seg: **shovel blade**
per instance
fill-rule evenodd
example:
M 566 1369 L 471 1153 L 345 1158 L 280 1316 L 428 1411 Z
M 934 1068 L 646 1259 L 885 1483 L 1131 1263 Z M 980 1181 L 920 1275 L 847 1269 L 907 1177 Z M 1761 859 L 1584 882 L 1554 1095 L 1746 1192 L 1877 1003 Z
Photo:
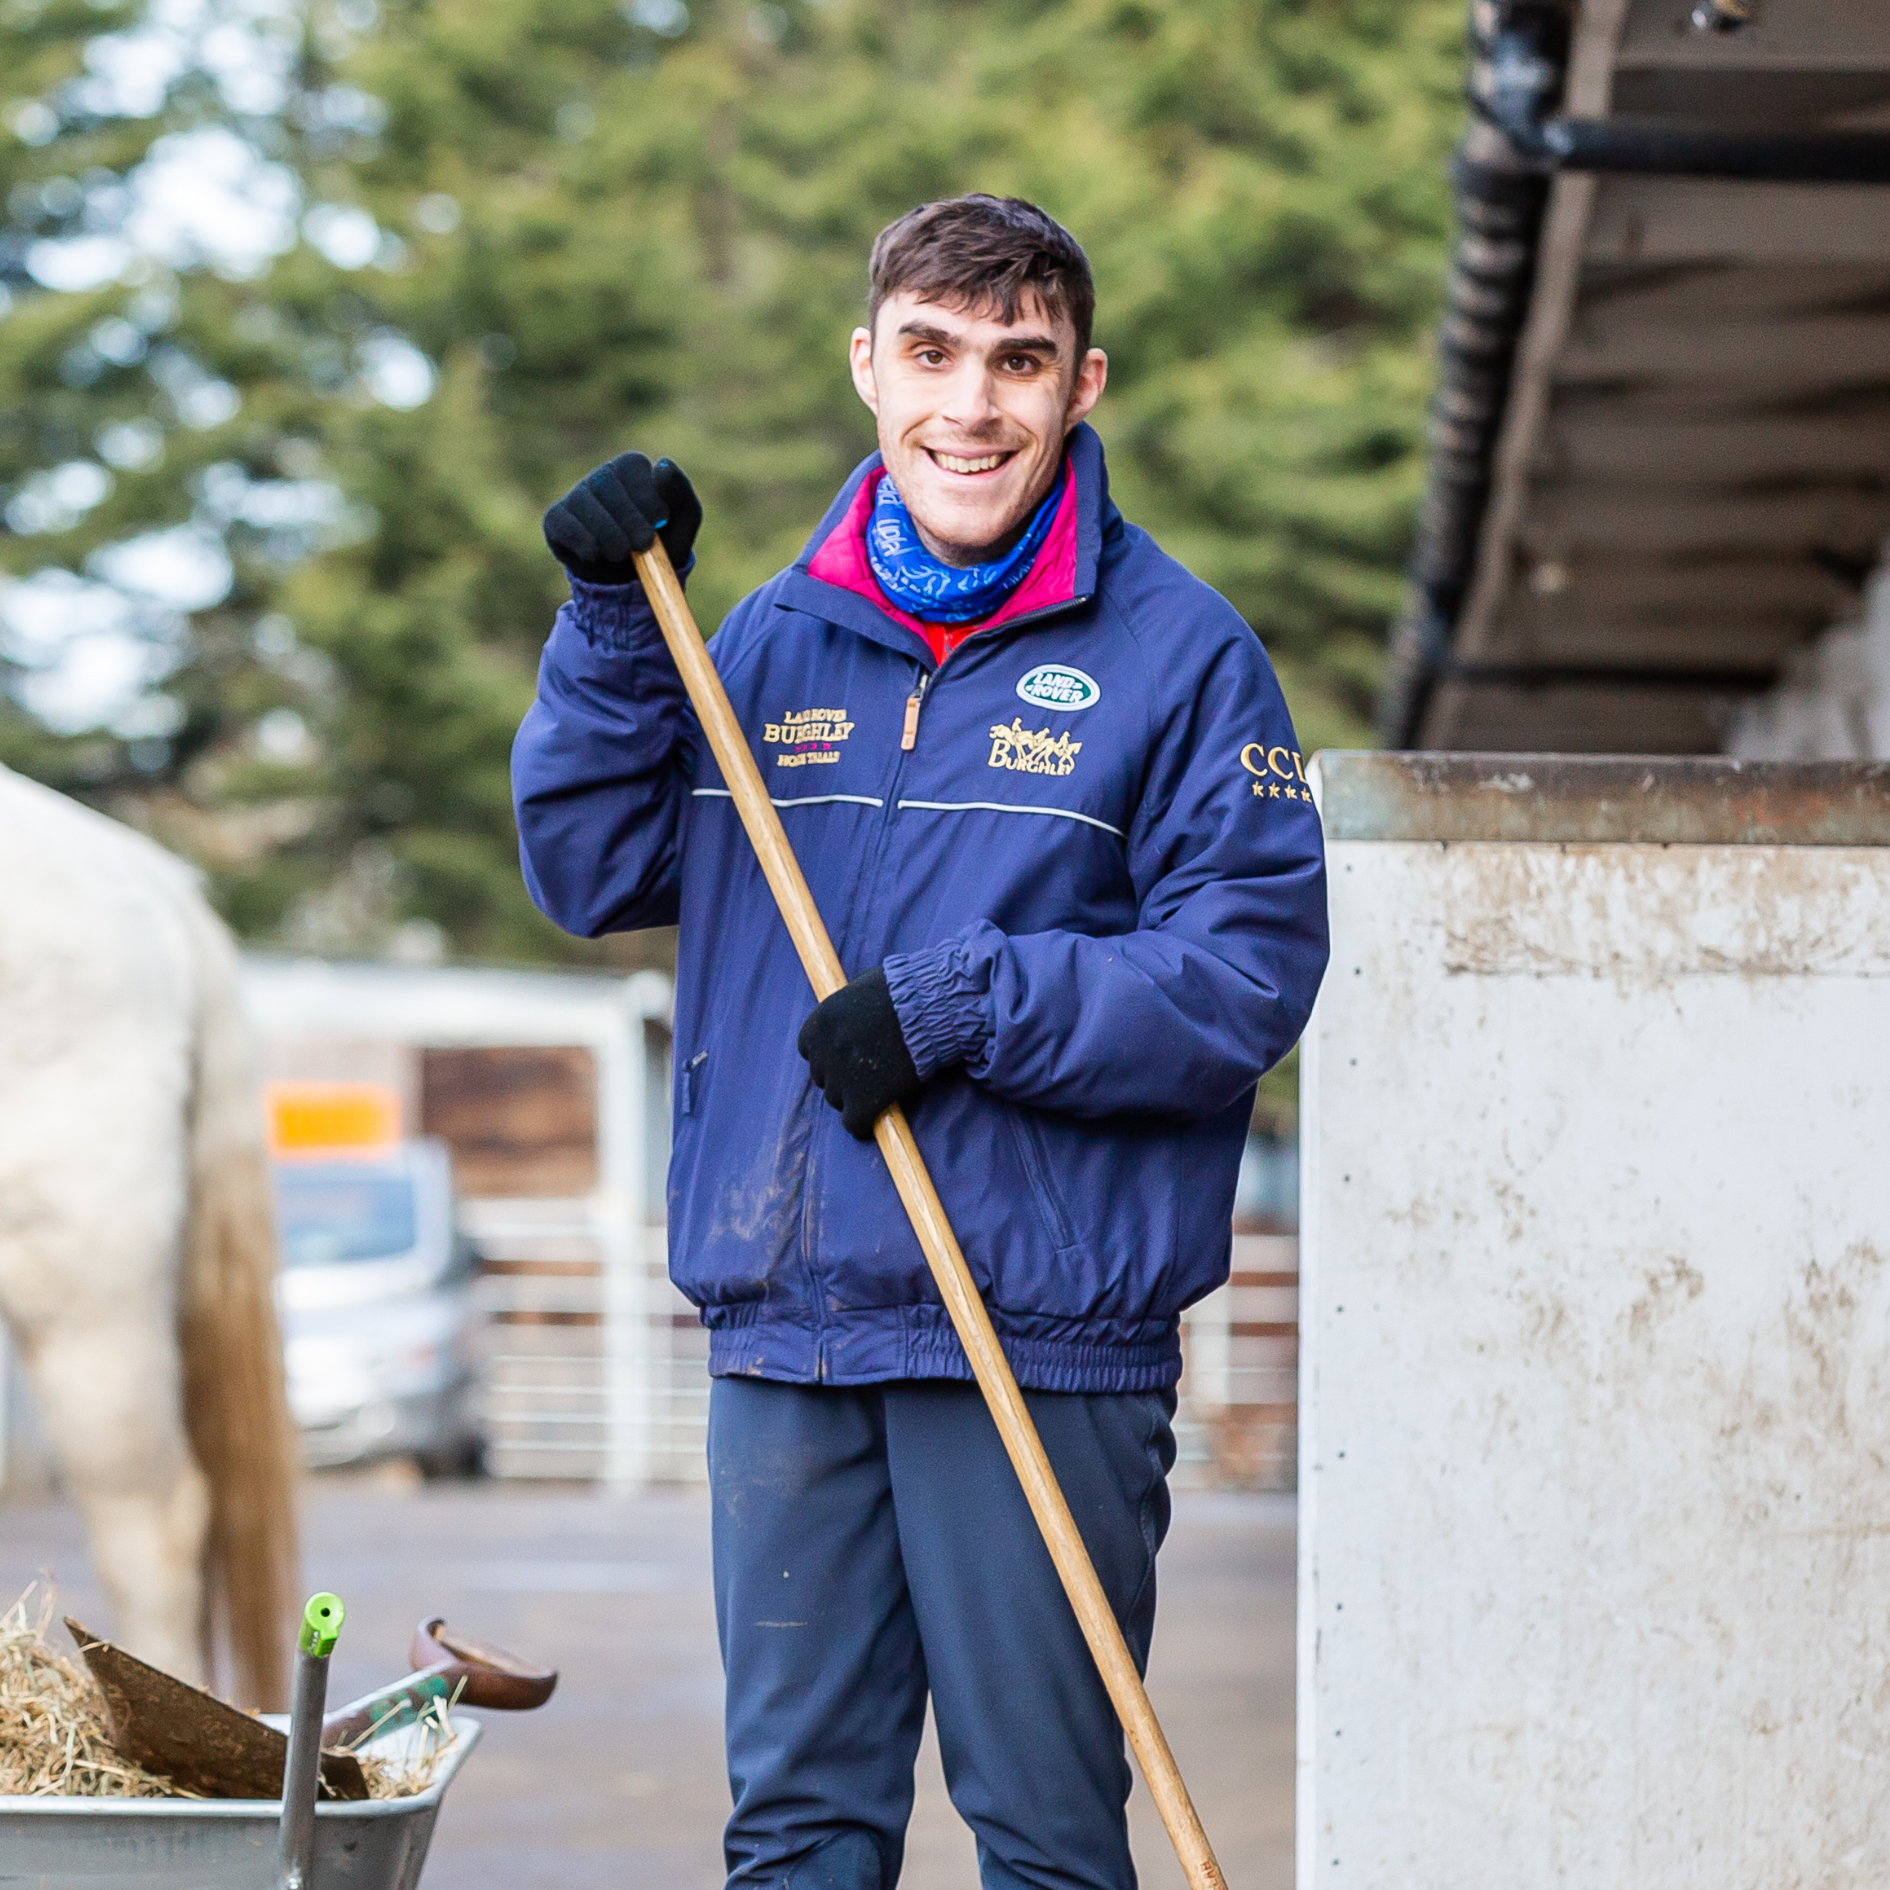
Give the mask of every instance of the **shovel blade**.
M 102 1694 L 108 1733 L 119 1754 L 170 1780 L 183 1791 L 210 1798 L 279 1799 L 289 1743 L 284 1733 L 93 1635 L 68 1616 L 64 1621 Z M 322 1774 L 327 1796 L 344 1800 L 366 1800 L 367 1785 L 358 1760 L 347 1754 L 323 1752 Z

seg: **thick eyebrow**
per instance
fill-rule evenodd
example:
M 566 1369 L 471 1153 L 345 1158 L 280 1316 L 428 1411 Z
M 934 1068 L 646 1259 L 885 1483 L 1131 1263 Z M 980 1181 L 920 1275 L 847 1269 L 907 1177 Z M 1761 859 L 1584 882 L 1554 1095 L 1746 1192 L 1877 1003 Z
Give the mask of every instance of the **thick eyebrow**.
M 1058 345 L 1054 336 L 1039 334 L 1028 334 L 1003 339 L 991 352 L 995 354 L 1027 353 L 1054 360 L 1058 353 Z M 960 338 L 935 326 L 918 321 L 907 321 L 898 330 L 899 336 L 934 345 L 951 347 L 960 345 Z
M 1044 356 L 1054 359 L 1058 353 L 1058 344 L 1053 336 L 1039 334 L 1010 337 L 1005 338 L 992 352 L 996 354 L 1025 353 Z

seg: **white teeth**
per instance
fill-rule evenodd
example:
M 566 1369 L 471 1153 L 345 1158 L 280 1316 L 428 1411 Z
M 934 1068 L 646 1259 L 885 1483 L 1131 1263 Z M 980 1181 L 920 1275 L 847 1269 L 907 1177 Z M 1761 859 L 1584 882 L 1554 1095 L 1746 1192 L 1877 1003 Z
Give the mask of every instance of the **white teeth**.
M 1001 464 L 1007 455 L 1000 453 L 973 459 L 955 457 L 938 451 L 934 456 L 939 464 L 946 470 L 960 474 L 976 473 L 991 470 Z

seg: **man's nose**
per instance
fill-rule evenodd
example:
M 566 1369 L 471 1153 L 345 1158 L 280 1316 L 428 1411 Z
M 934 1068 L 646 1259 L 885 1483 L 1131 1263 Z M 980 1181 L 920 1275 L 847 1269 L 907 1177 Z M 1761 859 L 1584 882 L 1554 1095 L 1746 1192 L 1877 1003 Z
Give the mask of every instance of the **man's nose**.
M 1000 410 L 993 397 L 992 377 L 983 362 L 966 360 L 960 364 L 949 385 L 942 415 L 949 423 L 969 433 L 978 433 L 990 427 L 999 416 Z

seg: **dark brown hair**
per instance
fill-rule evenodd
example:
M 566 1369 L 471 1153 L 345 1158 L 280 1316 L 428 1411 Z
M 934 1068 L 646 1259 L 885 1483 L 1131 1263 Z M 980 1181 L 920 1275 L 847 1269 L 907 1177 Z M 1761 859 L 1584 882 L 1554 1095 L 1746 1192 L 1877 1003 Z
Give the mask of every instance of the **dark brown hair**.
M 1025 297 L 1034 296 L 1051 320 L 1068 316 L 1075 331 L 1076 363 L 1080 364 L 1090 344 L 1096 296 L 1086 254 L 1070 233 L 1037 206 L 1018 198 L 976 193 L 921 205 L 882 229 L 871 250 L 868 325 L 872 329 L 886 297 L 904 291 L 961 311 L 993 307 L 1004 322 L 1014 321 Z

